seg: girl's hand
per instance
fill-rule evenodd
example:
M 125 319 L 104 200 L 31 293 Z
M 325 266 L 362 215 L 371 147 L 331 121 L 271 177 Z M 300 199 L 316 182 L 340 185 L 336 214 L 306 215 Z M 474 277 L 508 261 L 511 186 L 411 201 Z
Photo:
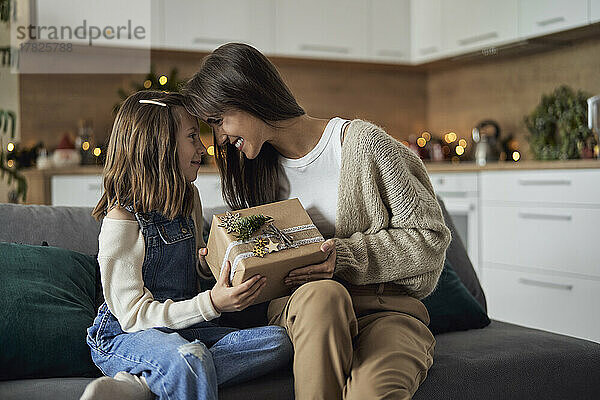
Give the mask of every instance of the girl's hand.
M 229 280 L 231 265 L 228 260 L 224 269 L 222 269 L 218 280 L 214 287 L 210 290 L 210 296 L 216 311 L 220 313 L 225 312 L 241 311 L 250 305 L 260 294 L 266 283 L 266 278 L 259 275 L 255 275 L 240 285 L 232 287 Z
M 327 259 L 323 263 L 310 265 L 292 270 L 284 280 L 284 284 L 290 287 L 296 287 L 308 282 L 323 279 L 331 279 L 333 276 L 336 260 L 336 251 L 334 239 L 329 239 L 322 244 L 321 251 L 329 254 Z
M 199 262 L 201 267 L 204 272 L 210 274 L 212 273 L 209 266 L 206 261 L 205 257 L 206 257 L 208 253 L 208 249 L 206 248 L 201 248 L 198 250 Z

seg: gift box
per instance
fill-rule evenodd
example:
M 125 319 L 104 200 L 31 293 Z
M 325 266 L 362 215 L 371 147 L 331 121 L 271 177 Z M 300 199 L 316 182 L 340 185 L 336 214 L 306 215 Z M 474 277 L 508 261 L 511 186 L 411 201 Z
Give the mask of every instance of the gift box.
M 266 285 L 254 304 L 291 294 L 291 290 L 282 282 L 292 269 L 324 262 L 327 256 L 320 248 L 324 239 L 297 198 L 282 201 L 213 216 L 207 247 L 208 253 L 206 260 L 214 276 L 218 278 L 228 259 L 231 264 L 230 282 L 234 287 L 258 274 L 267 277 Z

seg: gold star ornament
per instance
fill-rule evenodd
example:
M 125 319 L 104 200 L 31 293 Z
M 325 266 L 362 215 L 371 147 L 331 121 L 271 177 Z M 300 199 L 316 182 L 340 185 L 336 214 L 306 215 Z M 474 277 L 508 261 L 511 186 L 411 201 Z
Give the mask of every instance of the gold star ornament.
M 279 247 L 279 243 L 274 243 L 270 238 L 269 241 L 267 245 L 266 246 L 268 253 L 276 252 L 280 250 Z

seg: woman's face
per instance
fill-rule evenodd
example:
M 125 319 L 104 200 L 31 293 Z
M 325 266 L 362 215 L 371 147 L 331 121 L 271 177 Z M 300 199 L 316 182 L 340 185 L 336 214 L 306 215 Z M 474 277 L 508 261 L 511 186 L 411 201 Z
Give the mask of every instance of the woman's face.
M 201 163 L 201 156 L 207 152 L 199 137 L 199 132 L 198 121 L 182 108 L 178 106 L 178 111 L 181 117 L 180 125 L 176 135 L 178 161 L 181 170 L 187 182 L 193 182 L 197 177 L 197 173 Z
M 266 125 L 263 121 L 249 113 L 239 110 L 232 110 L 224 112 L 220 117 L 207 117 L 205 122 L 213 128 L 216 140 L 219 145 L 224 145 L 228 142 L 235 146 L 237 150 L 243 152 L 247 159 L 255 159 L 259 153 L 262 146 L 267 139 L 268 130 Z

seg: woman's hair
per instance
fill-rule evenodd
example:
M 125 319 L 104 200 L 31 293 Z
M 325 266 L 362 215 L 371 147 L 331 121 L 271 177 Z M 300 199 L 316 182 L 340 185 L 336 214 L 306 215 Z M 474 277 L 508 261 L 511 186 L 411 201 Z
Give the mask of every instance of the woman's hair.
M 129 96 L 121 106 L 116 116 L 109 141 L 103 175 L 104 193 L 91 215 L 99 220 L 114 206 L 132 206 L 135 212 L 157 211 L 171 219 L 180 214 L 191 216 L 193 205 L 193 185 L 186 181 L 178 163 L 176 134 L 181 122 L 181 113 L 184 102 L 181 94 L 156 91 L 140 91 Z M 140 103 L 140 100 L 155 100 L 167 106 L 149 103 Z
M 241 110 L 249 113 L 271 126 L 277 126 L 276 122 L 304 115 L 305 111 L 301 108 L 272 63 L 256 49 L 245 44 L 229 43 L 218 48 L 212 53 L 204 58 L 199 70 L 187 83 L 183 91 L 186 96 L 186 107 L 188 112 L 205 120 L 210 117 L 219 117 L 225 112 L 231 110 Z M 268 143 L 264 143 L 256 159 L 248 159 L 227 141 L 222 147 L 214 137 L 216 162 L 221 176 L 223 198 L 232 209 L 246 208 L 279 200 L 279 153 Z

